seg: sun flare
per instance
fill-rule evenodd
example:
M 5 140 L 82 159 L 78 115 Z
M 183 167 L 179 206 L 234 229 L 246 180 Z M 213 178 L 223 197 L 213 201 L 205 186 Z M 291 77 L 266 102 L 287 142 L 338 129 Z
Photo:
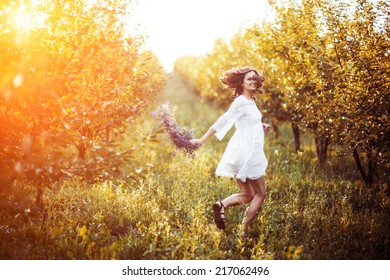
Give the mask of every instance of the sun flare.
M 40 12 L 34 11 L 34 7 L 32 6 L 23 5 L 16 11 L 13 19 L 15 27 L 21 31 L 28 32 L 32 30 L 37 28 L 41 28 L 45 26 L 45 22 L 48 15 L 42 12 Z
M 228 39 L 242 27 L 247 26 L 260 21 L 270 15 L 270 10 L 266 0 L 242 0 L 239 4 L 235 1 L 217 0 L 199 0 L 195 1 L 167 0 L 163 1 L 155 0 L 149 0 L 147 1 L 139 1 L 134 9 L 135 13 L 128 21 L 133 25 L 140 24 L 143 33 L 147 34 L 147 43 L 154 52 L 156 53 L 164 67 L 168 70 L 172 70 L 175 60 L 179 57 L 185 55 L 201 55 L 211 50 L 214 44 L 216 39 Z

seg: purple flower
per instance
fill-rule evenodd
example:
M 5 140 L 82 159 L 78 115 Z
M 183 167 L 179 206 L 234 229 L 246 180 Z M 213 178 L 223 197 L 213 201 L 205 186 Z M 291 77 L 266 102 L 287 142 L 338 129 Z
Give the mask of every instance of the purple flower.
M 162 127 L 164 131 L 169 137 L 172 143 L 175 145 L 176 149 L 181 150 L 189 156 L 192 157 L 194 156 L 194 151 L 200 146 L 189 143 L 191 142 L 189 141 L 195 138 L 192 129 L 188 130 L 184 127 L 180 127 L 177 123 L 174 117 L 174 112 L 176 111 L 177 107 L 170 108 L 169 102 L 166 102 L 160 106 L 154 114 L 153 114 L 159 123 Z

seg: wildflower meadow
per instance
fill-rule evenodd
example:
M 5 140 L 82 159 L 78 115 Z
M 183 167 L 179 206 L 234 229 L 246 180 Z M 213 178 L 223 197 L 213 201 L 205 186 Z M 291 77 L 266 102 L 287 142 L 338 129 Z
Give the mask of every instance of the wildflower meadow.
M 265 204 L 251 230 L 251 239 L 244 243 L 240 237 L 241 221 L 245 206 L 227 212 L 228 223 L 225 231 L 218 230 L 213 221 L 211 205 L 216 200 L 237 191 L 236 183 L 229 179 L 215 177 L 214 171 L 226 143 L 215 140 L 195 151 L 192 157 L 176 148 L 155 118 L 149 113 L 145 113 L 139 122 L 131 124 L 121 144 L 123 149 L 133 151 L 133 160 L 122 171 L 129 177 L 87 184 L 82 180 L 67 180 L 44 190 L 41 209 L 35 203 L 36 190 L 32 185 L 16 184 L 14 192 L 1 197 L 1 258 L 6 259 L 202 259 L 388 259 L 389 217 L 389 198 L 386 184 L 378 184 L 375 189 L 367 189 L 354 168 L 353 161 L 332 156 L 326 169 L 320 170 L 316 162 L 313 141 L 309 136 L 302 139 L 303 152 L 296 153 L 293 148 L 291 131 L 286 127 L 282 127 L 281 137 L 275 140 L 271 133 L 267 135 L 265 148 L 269 163 L 267 174 L 267 196 Z M 201 135 L 222 112 L 193 94 L 186 84 L 176 77 L 169 81 L 164 91 L 157 101 L 160 105 L 167 101 L 177 107 L 175 117 L 182 127 L 194 128 L 194 135 Z
M 14 0 L 0 2 L 0 259 L 5 260 L 388 260 L 390 256 L 390 77 L 389 4 L 384 1 L 312 1 L 263 1 L 272 16 L 240 30 L 227 39 L 216 40 L 210 51 L 202 55 L 191 55 L 179 57 L 171 71 L 164 68 L 159 58 L 146 44 L 148 35 L 143 31 L 135 32 L 130 20 L 136 11 L 129 4 L 149 2 L 105 0 L 88 1 Z M 273 127 L 265 136 L 265 154 L 269 163 L 266 172 L 267 198 L 246 239 L 242 238 L 242 217 L 247 205 L 228 208 L 226 230 L 219 230 L 214 223 L 212 203 L 239 191 L 234 179 L 216 177 L 215 170 L 234 128 L 220 142 L 214 137 L 198 148 L 189 141 L 202 136 L 232 102 L 231 93 L 219 80 L 224 70 L 251 65 L 265 77 L 264 85 L 258 93 L 256 102 L 266 123 Z

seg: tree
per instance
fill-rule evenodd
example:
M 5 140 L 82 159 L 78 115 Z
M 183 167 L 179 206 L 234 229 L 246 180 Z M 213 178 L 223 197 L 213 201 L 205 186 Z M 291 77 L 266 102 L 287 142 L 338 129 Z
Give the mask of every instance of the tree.
M 126 32 L 124 18 L 127 14 L 127 2 L 109 1 L 47 1 L 28 3 L 21 1 L 13 1 L 3 6 L 1 17 L 0 34 L 0 50 L 2 54 L 0 61 L 0 68 L 4 74 L 0 81 L 1 98 L 0 103 L 1 137 L 0 144 L 0 171 L 8 182 L 22 177 L 38 185 L 48 184 L 67 177 L 81 176 L 88 181 L 109 178 L 118 173 L 119 167 L 128 157 L 128 153 L 116 149 L 116 137 L 124 132 L 130 119 L 137 117 L 151 101 L 164 83 L 166 75 L 152 53 L 142 48 L 143 42 L 141 37 L 132 36 Z M 39 24 L 33 21 L 28 27 L 15 21 L 20 14 L 34 20 L 34 15 L 39 15 Z
M 338 101 L 336 108 L 339 114 L 337 125 L 339 135 L 340 144 L 347 147 L 347 153 L 353 154 L 354 159 L 363 179 L 367 185 L 373 185 L 374 177 L 379 165 L 383 173 L 384 178 L 388 177 L 389 163 L 390 131 L 388 119 L 390 104 L 389 94 L 390 90 L 389 75 L 388 70 L 390 66 L 389 5 L 382 1 L 375 5 L 368 1 L 357 1 L 353 7 L 346 7 L 354 13 L 348 14 L 343 3 L 333 6 L 325 4 L 321 7 L 327 23 L 327 34 L 331 39 L 330 49 L 334 64 L 333 70 L 335 74 L 328 76 L 330 81 L 334 86 L 334 93 Z M 364 169 L 362 158 L 367 162 L 367 170 Z
M 353 156 L 364 181 L 369 185 L 373 184 L 375 175 L 378 170 L 383 178 L 388 178 L 390 168 L 389 153 L 390 135 L 388 118 L 389 112 L 389 85 L 390 13 L 389 4 L 384 2 L 373 2 L 361 0 L 350 3 L 343 1 L 326 1 L 304 0 L 298 2 L 292 1 L 272 2 L 277 17 L 273 20 L 264 22 L 237 34 L 228 42 L 217 42 L 211 53 L 197 60 L 198 74 L 194 80 L 203 95 L 220 104 L 225 104 L 229 101 L 217 83 L 216 73 L 228 65 L 232 66 L 248 64 L 263 70 L 266 77 L 262 107 L 263 111 L 273 119 L 291 121 L 294 134 L 296 151 L 300 149 L 299 136 L 301 130 L 310 132 L 315 140 L 318 163 L 322 166 L 326 163 L 328 151 L 331 141 L 343 153 Z

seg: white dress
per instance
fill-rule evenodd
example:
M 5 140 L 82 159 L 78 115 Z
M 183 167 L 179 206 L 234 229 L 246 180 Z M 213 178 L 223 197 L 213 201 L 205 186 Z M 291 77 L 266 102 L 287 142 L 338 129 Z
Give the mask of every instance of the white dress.
M 234 134 L 231 138 L 220 161 L 216 170 L 216 175 L 235 178 L 244 182 L 248 179 L 256 180 L 264 175 L 268 162 L 264 153 L 264 132 L 262 122 L 262 116 L 254 101 L 248 99 L 244 96 L 240 94 L 232 103 L 230 107 L 211 127 L 215 131 L 217 139 L 221 140 L 235 123 L 236 130 Z

